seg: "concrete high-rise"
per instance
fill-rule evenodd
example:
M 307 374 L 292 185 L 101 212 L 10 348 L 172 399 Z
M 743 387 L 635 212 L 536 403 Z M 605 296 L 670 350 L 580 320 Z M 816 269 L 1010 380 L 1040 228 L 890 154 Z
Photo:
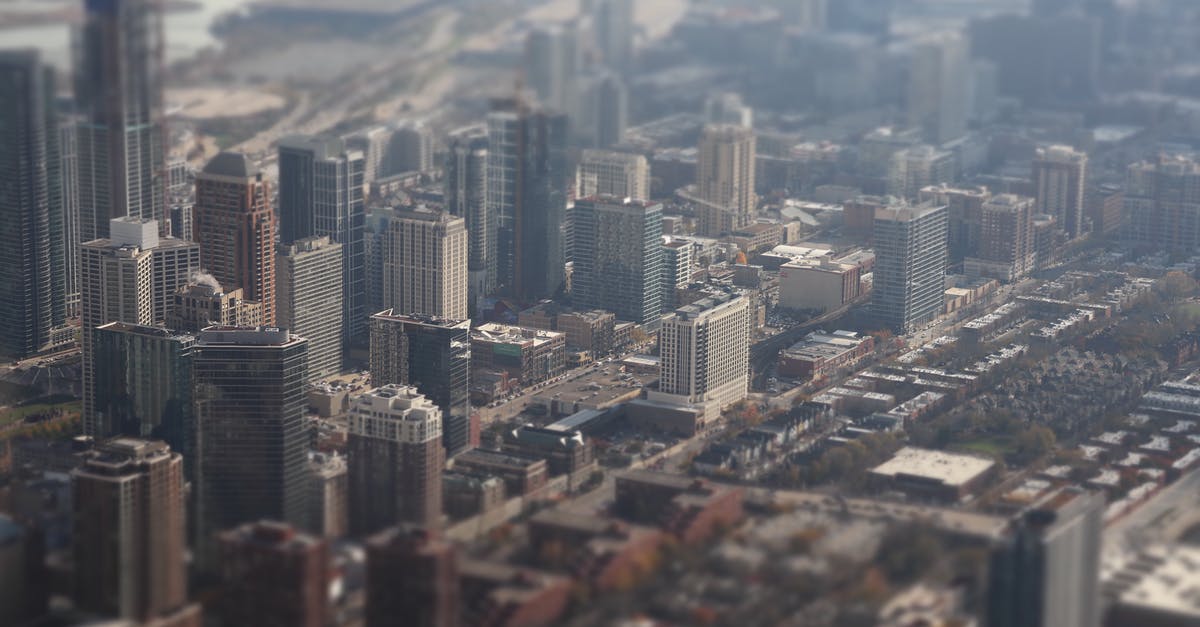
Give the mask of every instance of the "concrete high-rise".
M 648 395 L 652 399 L 696 406 L 703 409 L 706 421 L 716 420 L 722 410 L 746 397 L 749 390 L 749 354 L 751 319 L 749 298 L 739 293 L 721 293 L 709 296 L 676 310 L 663 318 L 659 336 L 661 363 L 659 390 Z
M 952 187 L 944 184 L 922 188 L 918 194 L 919 202 L 946 205 L 948 212 L 948 236 L 949 264 L 955 264 L 970 256 L 977 256 L 981 246 L 983 205 L 991 199 L 992 195 L 986 187 Z M 876 207 L 869 209 L 872 226 Z
M 403 315 L 392 310 L 386 310 L 371 316 L 370 362 L 371 384 L 377 387 L 393 384 L 414 386 L 441 409 L 443 418 L 443 442 L 448 456 L 455 456 L 469 448 L 471 439 L 471 407 L 469 402 L 470 340 L 470 321 Z
M 600 63 L 622 76 L 629 76 L 634 70 L 634 38 L 637 27 L 634 17 L 634 0 L 591 0 L 591 15 L 595 41 Z
M 399 523 L 410 523 L 430 528 L 439 528 L 441 519 L 441 477 L 445 461 L 445 452 L 442 442 L 442 412 L 435 404 L 412 387 L 388 385 L 364 393 L 352 406 L 349 418 L 348 457 L 352 533 L 360 536 L 374 533 Z
M 583 65 L 578 23 L 571 23 L 539 26 L 530 31 L 526 38 L 524 56 L 524 69 L 525 81 L 533 90 L 542 106 L 567 115 L 575 114 L 578 109 L 579 88 L 578 77 Z
M 942 32 L 927 35 L 911 43 L 907 104 L 909 125 L 922 129 L 927 142 L 940 145 L 966 135 L 970 97 L 970 65 L 969 46 L 964 36 L 957 32 Z
M 181 456 L 162 442 L 119 437 L 100 444 L 86 454 L 82 465 L 72 473 L 74 519 L 73 552 L 75 575 L 74 603 L 78 609 L 108 617 L 126 619 L 142 624 L 177 624 L 166 619 L 186 613 L 192 614 L 199 625 L 198 608 L 187 606 L 186 547 L 183 463 Z
M 624 81 L 613 72 L 591 72 L 581 79 L 578 112 L 577 118 L 572 119 L 572 133 L 583 145 L 603 149 L 622 143 L 628 122 L 628 89 Z
M 62 185 L 57 118 L 54 108 L 54 73 L 42 64 L 36 50 L 23 51 L 0 51 L 0 145 L 4 146 L 0 161 L 0 220 L 6 225 L 0 232 L 0 249 L 4 258 L 0 263 L 0 354 L 19 359 L 52 347 L 52 327 L 64 324 L 66 315 L 65 273 L 67 269 L 61 225 L 65 211 Z M 60 224 L 57 233 L 53 225 Z
M 648 200 L 650 189 L 650 174 L 647 160 L 643 155 L 628 153 L 589 149 L 584 150 L 577 170 L 576 193 L 578 198 L 587 198 L 593 196 L 612 196 L 618 198 L 629 198 L 635 200 Z
M 299 627 L 326 627 L 331 617 L 328 603 L 331 566 L 328 544 L 322 539 L 300 532 L 290 525 L 277 522 L 261 521 L 247 524 L 222 532 L 219 537 L 220 569 L 223 586 L 220 607 L 221 617 L 225 625 L 273 625 Z
M 164 43 L 163 38 L 163 3 L 152 0 L 86 1 L 78 66 L 75 71 L 75 99 L 83 119 L 77 128 L 79 175 L 80 239 L 85 242 L 109 237 L 110 219 L 128 216 L 155 221 L 162 234 L 169 232 L 165 212 L 167 196 L 166 148 L 167 144 L 163 100 Z
M 488 142 L 486 130 L 468 129 L 451 136 L 445 168 L 445 186 L 444 193 L 446 210 L 452 215 L 463 218 L 468 235 L 468 306 L 471 314 L 479 310 L 482 299 L 496 290 L 496 216 L 489 211 L 487 176 Z
M 756 137 L 751 129 L 739 126 L 723 125 L 706 127 L 700 141 L 697 162 L 697 194 L 702 201 L 733 215 L 729 225 L 735 230 L 752 222 L 757 206 L 757 198 L 755 194 L 755 169 Z M 711 226 L 707 235 L 717 235 L 715 225 L 725 221 L 710 221 Z
M 611 197 L 592 197 L 576 201 L 574 210 L 575 228 L 575 252 L 572 294 L 575 302 L 581 307 L 611 311 L 620 319 L 636 322 L 650 331 L 656 331 L 662 314 L 662 299 L 663 293 L 662 204 Z
M 363 182 L 368 185 L 377 179 L 385 177 L 393 173 L 388 171 L 389 153 L 389 147 L 394 135 L 394 131 L 386 126 L 375 126 L 344 137 L 348 149 L 361 152 L 364 156 L 364 165 Z
M 460 615 L 457 551 L 454 545 L 442 539 L 433 530 L 395 527 L 381 532 L 369 538 L 366 544 L 368 585 L 365 618 L 365 627 L 374 627 L 394 624 L 396 616 L 404 616 L 407 624 L 417 627 L 456 627 L 461 624 Z
M 221 285 L 231 289 L 242 288 L 245 298 L 263 303 L 263 323 L 269 326 L 276 323 L 275 309 L 276 275 L 274 242 L 277 220 L 271 205 L 269 186 L 261 172 L 255 172 L 245 154 L 225 152 L 213 158 L 196 177 L 196 201 L 193 213 L 193 233 L 200 245 L 202 265 Z
M 945 206 L 929 203 L 911 206 L 901 203 L 877 210 L 873 227 L 876 258 L 871 306 L 872 313 L 879 322 L 897 331 L 908 332 L 935 319 L 943 307 L 947 258 L 947 210 Z
M 407 172 L 429 172 L 434 166 L 434 137 L 431 129 L 424 124 L 416 123 L 408 123 L 395 130 L 391 136 L 384 168 L 388 175 L 392 175 Z
M 741 95 L 735 92 L 719 92 L 711 94 L 706 98 L 703 111 L 706 124 L 714 125 L 730 125 L 743 127 L 748 129 L 753 127 L 753 109 L 745 104 Z
M 364 155 L 360 152 L 346 149 L 341 140 L 293 135 L 279 142 L 279 198 L 280 242 L 286 245 L 307 237 L 326 236 L 343 246 L 343 347 L 365 345 L 367 338 L 365 231 L 365 207 L 363 193 Z
M 1052 146 L 1038 149 L 1034 159 L 1032 176 L 1037 202 L 1037 213 L 1054 216 L 1069 238 L 1074 239 L 1086 234 L 1086 227 L 1084 210 L 1088 160 L 1087 154 L 1067 146 Z
M 92 355 L 93 344 L 92 333 L 96 327 L 113 321 L 146 326 L 160 324 L 169 317 L 173 295 L 199 267 L 199 248 L 196 244 L 168 237 L 160 238 L 156 221 L 128 217 L 113 220 L 109 228 L 112 239 L 95 240 L 81 245 L 81 308 L 83 383 L 83 427 L 85 434 L 96 436 L 100 421 L 90 404 L 94 391 Z
M 927 145 L 919 145 L 901 150 L 893 154 L 888 172 L 887 185 L 887 194 L 911 200 L 918 199 L 921 190 L 929 186 L 955 182 L 957 174 L 954 153 Z
M 97 419 L 93 435 L 99 438 L 118 436 L 151 437 L 165 441 L 185 461 L 185 476 L 192 479 L 196 452 L 192 378 L 194 337 L 160 328 L 114 322 L 98 327 L 92 332 L 93 352 L 89 405 Z
M 1100 624 L 1100 559 L 1105 503 L 1104 495 L 1066 487 L 1049 495 L 1035 504 L 1015 521 L 1007 536 L 993 549 L 989 565 L 986 611 L 986 624 L 990 627 L 1093 627 Z
M 248 301 L 243 298 L 243 289 L 237 289 L 226 291 L 210 276 L 196 276 L 197 282 L 190 283 L 176 291 L 173 298 L 174 304 L 166 324 L 167 328 L 180 332 L 197 333 L 210 326 L 229 326 L 252 327 L 262 326 L 262 304 L 256 301 Z
M 308 438 L 304 423 L 307 360 L 307 341 L 284 330 L 268 328 L 251 329 L 216 327 L 200 332 L 195 348 L 194 375 L 199 448 L 198 539 L 202 561 L 212 559 L 211 540 L 216 531 L 263 519 L 305 524 L 307 488 L 306 481 Z
M 691 280 L 693 257 L 693 244 L 688 241 L 664 238 L 662 249 L 663 260 L 662 264 L 663 276 L 662 280 L 663 298 L 662 296 L 664 312 L 675 306 L 676 290 L 686 288 Z
M 964 261 L 964 271 L 968 276 L 995 278 L 1002 281 L 1011 282 L 1026 276 L 1035 269 L 1036 263 L 1033 228 L 1034 199 L 1008 194 L 994 196 L 983 204 L 981 215 L 981 235 L 978 253 Z
M 1130 242 L 1144 249 L 1183 252 L 1192 251 L 1200 246 L 1200 163 L 1193 158 L 1178 156 L 1164 156 L 1156 160 L 1131 164 L 1127 171 L 1125 190 L 1125 210 L 1129 220 L 1127 236 Z
M 423 210 L 394 212 L 382 239 L 382 305 L 409 314 L 420 314 L 444 318 L 463 319 L 468 318 L 468 236 L 464 220 L 446 213 Z
M 567 119 L 565 115 L 530 111 L 519 103 L 500 103 L 488 116 L 488 209 L 497 219 L 497 289 L 520 302 L 531 303 L 555 295 L 564 284 L 566 187 L 568 174 L 567 145 Z
M 343 263 L 342 245 L 330 242 L 328 236 L 300 239 L 289 245 L 280 245 L 277 261 L 276 319 L 279 326 L 308 340 L 308 379 L 314 381 L 338 374 L 341 370 L 343 355 L 342 347 L 343 309 L 337 299 L 329 296 L 342 293 Z

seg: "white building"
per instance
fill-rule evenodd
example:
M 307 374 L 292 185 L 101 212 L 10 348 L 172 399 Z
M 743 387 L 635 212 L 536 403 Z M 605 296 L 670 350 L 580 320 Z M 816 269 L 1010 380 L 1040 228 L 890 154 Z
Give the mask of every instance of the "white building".
M 779 306 L 790 309 L 826 311 L 836 309 L 860 295 L 860 267 L 853 264 L 840 263 L 826 259 L 792 261 L 781 266 L 779 277 Z
M 663 319 L 659 337 L 661 356 L 661 373 L 658 392 L 649 393 L 651 400 L 702 407 L 707 421 L 717 418 L 722 410 L 746 398 L 749 384 L 750 300 L 738 292 L 713 295 L 681 308 Z
M 425 210 L 396 212 L 390 221 L 383 236 L 381 258 L 383 306 L 406 314 L 419 314 L 459 320 L 468 318 L 468 236 L 463 218 L 455 217 L 449 214 Z
M 278 325 L 309 340 L 308 363 L 308 378 L 315 381 L 340 373 L 342 359 L 343 310 L 338 298 L 330 298 L 343 290 L 342 245 L 330 242 L 328 236 L 301 239 L 291 245 L 280 247 L 276 267 L 276 316 Z
M 609 195 L 619 198 L 629 198 L 635 200 L 647 200 L 649 196 L 649 165 L 644 155 L 600 150 L 584 150 L 577 172 L 576 195 L 580 198 L 603 195 Z

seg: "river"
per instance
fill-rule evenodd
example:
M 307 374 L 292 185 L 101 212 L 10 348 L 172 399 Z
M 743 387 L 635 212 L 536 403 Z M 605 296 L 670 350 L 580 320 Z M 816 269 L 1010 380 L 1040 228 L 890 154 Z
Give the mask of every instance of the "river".
M 251 0 L 196 0 L 197 8 L 169 10 L 165 19 L 166 55 L 168 63 L 189 58 L 202 49 L 219 43 L 210 32 L 210 26 L 220 16 L 228 12 L 237 10 L 249 4 Z M 34 47 L 41 51 L 45 60 L 64 71 L 70 67 L 71 26 L 64 22 L 11 28 L 0 28 L 0 49 Z M 0 12 L 7 11 L 38 10 L 31 7 L 47 7 L 51 9 L 73 4 L 73 2 L 54 3 L 43 0 L 0 0 Z

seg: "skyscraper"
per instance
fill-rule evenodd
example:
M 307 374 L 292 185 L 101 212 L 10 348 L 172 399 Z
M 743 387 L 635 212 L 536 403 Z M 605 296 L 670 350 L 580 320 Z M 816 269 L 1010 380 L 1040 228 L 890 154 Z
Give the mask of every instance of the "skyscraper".
M 394 212 L 382 239 L 382 299 L 384 307 L 407 313 L 457 319 L 468 318 L 468 236 L 464 220 L 446 213 L 423 210 Z
M 953 187 L 943 184 L 922 188 L 918 195 L 920 203 L 928 202 L 947 206 L 948 214 L 948 237 L 949 263 L 954 264 L 962 261 L 965 257 L 977 255 L 981 245 L 983 205 L 991 199 L 992 195 L 986 187 Z M 876 207 L 869 209 L 872 226 Z
M 531 303 L 554 295 L 563 286 L 565 255 L 564 245 L 567 172 L 567 120 L 565 115 L 529 111 L 519 103 L 502 103 L 488 115 L 489 148 L 488 153 L 488 208 L 497 218 L 497 289 L 521 302 Z
M 260 519 L 284 521 L 302 525 L 306 514 L 306 473 L 308 438 L 304 424 L 307 341 L 284 330 L 267 328 L 249 329 L 216 327 L 199 333 L 195 349 L 194 374 L 199 446 L 198 514 L 201 560 L 213 557 L 205 552 L 215 532 Z
M 343 310 L 338 299 L 329 296 L 342 294 L 342 245 L 330 242 L 329 237 L 313 237 L 280 246 L 277 262 L 277 324 L 308 340 L 308 379 L 314 381 L 338 374 L 341 369 L 343 354 L 342 348 Z
M 579 97 L 578 116 L 572 122 L 574 136 L 584 145 L 600 148 L 608 148 L 620 143 L 623 139 L 628 122 L 628 89 L 622 79 L 612 72 L 591 72 L 582 78 Z
M 165 154 L 167 141 L 163 105 L 163 3 L 152 0 L 89 0 L 85 5 L 80 64 L 75 71 L 75 97 L 83 118 L 78 128 L 79 191 L 80 197 L 80 237 L 83 242 L 108 237 L 111 219 L 127 216 L 155 220 L 162 233 L 168 232 L 165 217 L 167 175 Z
M 243 289 L 245 298 L 263 303 L 263 322 L 267 325 L 275 325 L 275 305 L 276 275 L 274 245 L 276 217 L 270 203 L 270 189 L 261 172 L 255 172 L 246 156 L 238 153 L 223 152 L 212 159 L 196 177 L 196 201 L 193 213 L 193 233 L 200 245 L 203 266 L 223 287 Z
M 636 27 L 634 19 L 634 0 L 593 0 L 591 7 L 591 15 L 595 34 L 596 46 L 600 54 L 600 62 L 622 76 L 628 76 L 632 73 L 634 64 L 634 38 Z
M 5 147 L 0 158 L 0 219 L 5 225 L 0 236 L 0 354 L 21 358 L 51 347 L 51 326 L 64 323 L 66 308 L 62 272 L 66 270 L 62 249 L 62 232 L 53 232 L 51 222 L 62 220 L 64 210 L 60 174 L 57 119 L 53 109 L 54 84 L 52 71 L 43 66 L 36 51 L 0 51 L 0 145 Z M 59 253 L 56 257 L 51 250 L 56 245 Z M 56 298 L 56 277 L 59 291 Z
M 1074 239 L 1085 234 L 1084 208 L 1088 158 L 1086 153 L 1067 146 L 1051 146 L 1037 149 L 1033 166 L 1033 180 L 1037 203 L 1037 212 L 1054 216 L 1069 238 Z
M 1178 156 L 1165 156 L 1153 161 L 1140 162 L 1129 166 L 1126 179 L 1125 210 L 1129 218 L 1128 235 L 1131 242 L 1145 249 L 1176 251 L 1191 251 L 1200 245 L 1200 163 L 1193 158 Z
M 340 140 L 300 136 L 294 136 L 282 139 L 279 144 L 279 197 L 280 243 L 287 244 L 311 236 L 326 236 L 343 246 L 343 342 L 345 347 L 367 343 L 365 246 L 364 239 L 365 213 L 363 193 L 364 156 L 359 151 L 347 151 Z
M 459 587 L 456 548 L 451 544 L 443 540 L 432 530 L 395 527 L 377 533 L 366 542 L 368 583 L 365 627 L 374 627 L 394 624 L 396 616 L 404 616 L 407 624 L 417 627 L 457 627 L 460 623 Z
M 330 566 L 329 548 L 325 540 L 297 531 L 292 525 L 276 522 L 261 521 L 245 524 L 221 533 L 219 539 L 221 576 L 223 584 L 220 607 L 221 617 L 226 625 L 285 625 L 297 627 L 324 627 L 331 620 L 328 606 Z
M 749 299 L 738 293 L 714 294 L 676 310 L 663 318 L 659 338 L 661 354 L 661 372 L 658 392 L 648 394 L 651 399 L 693 405 L 703 408 L 706 420 L 715 420 L 722 410 L 746 397 L 749 389 L 749 338 L 751 323 Z
M 643 155 L 637 154 L 589 149 L 583 151 L 577 174 L 576 193 L 578 198 L 587 198 L 591 196 L 612 196 L 618 198 L 629 198 L 635 200 L 648 200 L 650 189 L 649 179 L 650 175 L 648 163 Z
M 183 467 L 181 456 L 162 442 L 119 437 L 101 444 L 86 454 L 83 465 L 73 472 L 75 603 L 79 609 L 109 617 L 129 619 L 141 623 L 174 624 L 164 619 L 184 613 L 198 614 L 198 608 L 187 606 L 187 584 L 184 558 L 186 549 Z
M 662 283 L 662 208 L 660 204 L 609 197 L 594 197 L 575 201 L 575 264 L 572 293 L 576 303 L 585 308 L 595 308 L 614 312 L 619 319 L 640 323 L 649 331 L 657 330 L 662 311 L 663 288 Z
M 1075 488 L 1065 488 L 1044 498 L 1020 516 L 1006 538 L 993 550 L 989 565 L 986 617 L 988 627 L 1093 627 L 1100 624 L 1100 554 L 1105 500 L 1102 494 L 1089 493 Z
M 403 315 L 393 310 L 386 310 L 371 316 L 370 362 L 371 384 L 376 387 L 393 384 L 414 386 L 441 409 L 443 420 L 443 441 L 448 457 L 457 455 L 469 447 L 471 412 L 469 400 L 470 338 L 470 321 Z
M 388 385 L 364 393 L 351 408 L 349 420 L 348 457 L 352 532 L 357 535 L 371 534 L 403 522 L 437 529 L 441 520 L 441 476 L 446 457 L 442 442 L 442 412 L 436 405 L 412 387 Z
M 929 203 L 911 206 L 903 203 L 877 210 L 873 229 L 876 254 L 871 309 L 877 320 L 895 330 L 907 332 L 934 319 L 942 311 L 947 252 L 947 211 L 945 206 Z
M 468 309 L 472 314 L 480 308 L 480 300 L 496 290 L 496 226 L 495 215 L 490 212 L 487 201 L 487 165 L 488 155 L 486 131 L 465 130 L 451 136 L 445 168 L 445 207 L 450 214 L 464 219 L 468 237 Z
M 395 130 L 391 136 L 384 168 L 388 175 L 392 175 L 407 172 L 427 172 L 434 167 L 434 137 L 430 128 L 420 123 L 408 123 Z
M 526 38 L 524 65 L 525 82 L 532 88 L 542 106 L 560 113 L 571 115 L 577 111 L 579 94 L 578 76 L 582 68 L 582 54 L 578 24 L 573 23 L 539 26 L 530 31 Z
M 697 164 L 697 189 L 699 198 L 713 207 L 730 214 L 729 220 L 710 220 L 706 235 L 717 235 L 728 225 L 732 231 L 751 223 L 756 210 L 755 171 L 756 137 L 751 129 L 739 126 L 722 125 L 706 127 L 700 142 Z
M 954 153 L 927 145 L 919 145 L 900 150 L 893 154 L 888 171 L 887 194 L 911 200 L 918 199 L 921 190 L 929 186 L 955 182 L 957 174 Z
M 983 204 L 981 216 L 981 236 L 978 254 L 967 258 L 964 263 L 964 271 L 968 276 L 996 278 L 1002 281 L 1013 281 L 1026 276 L 1035 269 L 1036 263 L 1033 229 L 1034 199 L 1003 193 L 992 198 Z
M 970 59 L 967 41 L 960 32 L 931 33 L 911 43 L 910 54 L 910 79 L 908 83 L 908 119 L 910 126 L 921 128 L 927 142 L 940 145 L 966 134 L 970 96 Z
M 175 333 L 162 328 L 112 322 L 99 327 L 93 331 L 93 364 L 90 406 L 94 411 L 97 423 L 93 434 L 99 438 L 118 436 L 147 437 L 163 440 L 185 460 L 185 477 L 194 478 L 195 432 L 192 379 L 194 338 L 190 335 Z

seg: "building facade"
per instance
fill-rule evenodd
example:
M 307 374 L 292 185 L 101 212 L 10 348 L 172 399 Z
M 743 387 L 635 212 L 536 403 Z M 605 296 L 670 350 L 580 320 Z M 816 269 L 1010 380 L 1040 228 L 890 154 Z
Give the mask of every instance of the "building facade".
M 247 299 L 263 303 L 263 324 L 274 325 L 276 321 L 275 307 L 276 275 L 274 244 L 277 221 L 271 202 L 270 189 L 261 172 L 253 172 L 248 158 L 243 154 L 224 152 L 213 158 L 196 177 L 196 201 L 193 212 L 193 233 L 200 245 L 203 267 L 225 287 L 242 289 Z
M 947 211 L 945 206 L 927 203 L 913 206 L 899 204 L 877 211 L 874 228 L 874 237 L 876 257 L 871 304 L 872 313 L 877 320 L 891 328 L 906 332 L 931 321 L 942 311 L 947 259 Z
M 611 196 L 619 199 L 648 200 L 650 191 L 648 162 L 644 155 L 603 150 L 588 149 L 584 150 L 577 170 L 576 197 L 585 198 L 596 196 Z
M 967 258 L 964 262 L 964 273 L 972 277 L 987 277 L 1009 282 L 1025 277 L 1036 268 L 1036 254 L 1034 245 L 1033 222 L 1035 199 L 1002 193 L 990 199 L 982 206 L 980 244 L 977 255 Z
M 396 617 L 403 616 L 407 624 L 417 627 L 456 627 L 460 625 L 459 582 L 457 564 L 457 551 L 453 545 L 441 539 L 434 530 L 391 528 L 373 536 L 366 542 L 368 591 L 367 589 L 366 625 L 385 625 L 394 622 Z
M 697 193 L 699 198 L 713 206 L 731 212 L 733 216 L 732 231 L 752 222 L 757 206 L 757 198 L 755 194 L 756 137 L 753 131 L 746 127 L 730 125 L 706 126 L 699 144 L 697 167 Z M 705 235 L 717 235 L 710 232 Z
M 441 479 L 446 457 L 442 442 L 442 414 L 440 409 L 412 386 L 386 385 L 365 393 L 351 407 L 347 448 L 350 495 L 350 521 L 352 533 L 359 536 L 371 534 L 400 523 L 409 523 L 436 529 L 441 523 Z
M 445 186 L 444 193 L 446 210 L 452 215 L 463 218 L 468 236 L 468 302 L 472 315 L 479 309 L 481 299 L 496 291 L 496 216 L 489 211 L 487 166 L 488 158 L 488 140 L 486 132 L 470 129 L 451 136 L 445 168 Z
M 219 612 L 224 623 L 230 625 L 290 625 L 298 627 L 324 627 L 331 618 L 328 604 L 331 566 L 328 546 L 325 540 L 297 531 L 292 525 L 264 521 L 250 523 L 222 532 L 219 538 L 221 574 L 223 585 Z
M 391 218 L 383 236 L 381 256 L 383 306 L 406 313 L 465 320 L 468 316 L 468 236 L 464 220 L 447 213 L 427 211 L 397 211 Z
M 1180 252 L 1193 250 L 1200 245 L 1200 163 L 1188 157 L 1164 157 L 1152 162 L 1143 162 L 1131 165 L 1127 171 L 1125 199 L 1125 210 L 1129 218 L 1127 238 L 1135 245 L 1148 249 Z
M 276 314 L 278 325 L 308 340 L 308 379 L 314 381 L 339 374 L 342 364 L 343 308 L 336 298 L 329 296 L 342 293 L 343 263 L 342 245 L 331 242 L 327 236 L 300 239 L 289 245 L 280 245 L 277 260 Z
M 1088 158 L 1086 153 L 1067 146 L 1056 145 L 1037 149 L 1034 160 L 1032 176 L 1037 203 L 1037 213 L 1052 215 L 1071 240 L 1087 233 L 1084 208 L 1087 180 Z
M 712 295 L 680 308 L 663 318 L 659 338 L 661 357 L 661 372 L 658 394 L 651 394 L 651 399 L 704 407 L 706 417 L 716 417 L 725 408 L 745 398 L 749 390 L 750 299 L 739 293 L 722 293 Z
M 574 212 L 575 232 L 575 255 L 572 279 L 572 295 L 579 306 L 612 311 L 618 318 L 642 324 L 649 331 L 657 330 L 662 311 L 662 208 L 660 204 L 609 197 L 594 197 L 576 201 Z

